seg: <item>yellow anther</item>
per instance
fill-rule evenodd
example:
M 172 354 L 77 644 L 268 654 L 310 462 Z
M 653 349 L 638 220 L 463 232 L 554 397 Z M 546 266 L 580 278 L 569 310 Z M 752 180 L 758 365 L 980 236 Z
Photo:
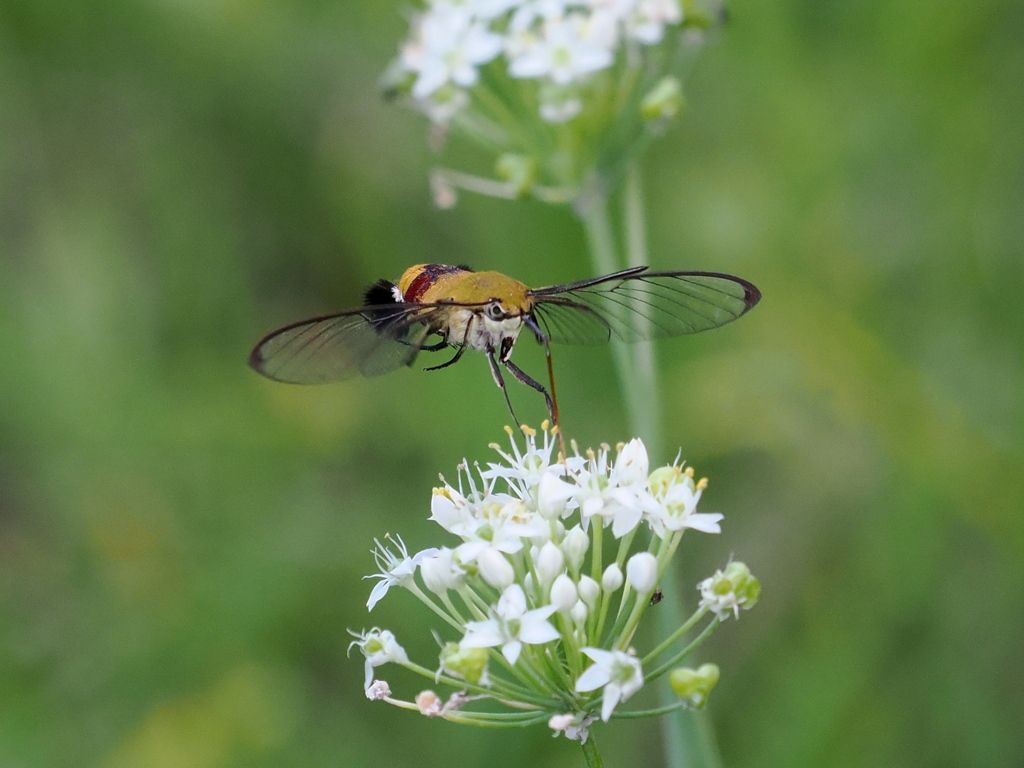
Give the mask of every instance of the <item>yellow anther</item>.
M 616 450 L 617 452 L 621 452 L 624 448 L 626 443 L 622 442 L 618 442 L 616 445 Z
M 546 432 L 549 431 L 550 425 L 550 420 L 546 419 L 542 421 L 541 426 L 541 430 Z
M 696 485 L 697 490 L 704 490 L 708 485 L 708 480 L 706 477 L 699 480 Z
M 694 470 L 691 466 L 687 466 L 684 471 L 684 472 L 688 477 L 692 479 L 695 475 L 695 471 Z
M 530 437 L 536 437 L 536 430 L 524 424 L 520 426 L 522 432 L 526 435 Z
M 504 430 L 510 437 L 514 435 L 514 431 L 509 425 L 505 425 Z

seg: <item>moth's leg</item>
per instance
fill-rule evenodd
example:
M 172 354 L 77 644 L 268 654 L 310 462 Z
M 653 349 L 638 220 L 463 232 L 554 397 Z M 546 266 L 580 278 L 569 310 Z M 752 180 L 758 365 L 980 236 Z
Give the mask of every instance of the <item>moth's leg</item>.
M 442 369 L 452 365 L 458 361 L 464 353 L 467 348 L 464 346 L 458 346 L 456 352 L 452 358 L 441 364 L 425 368 L 424 371 L 432 371 Z M 431 349 L 427 347 L 423 347 L 423 349 Z M 443 347 L 438 347 L 439 349 Z
M 548 410 L 554 425 L 557 425 L 557 412 L 552 399 L 547 390 L 538 382 L 532 378 L 517 366 L 509 359 L 504 359 L 501 362 L 515 378 L 539 392 L 544 396 Z
M 520 423 L 516 416 L 512 407 L 507 389 L 501 374 L 493 349 L 486 354 L 489 362 L 493 378 L 498 386 L 502 391 L 508 408 L 511 415 L 517 426 L 520 426 Z

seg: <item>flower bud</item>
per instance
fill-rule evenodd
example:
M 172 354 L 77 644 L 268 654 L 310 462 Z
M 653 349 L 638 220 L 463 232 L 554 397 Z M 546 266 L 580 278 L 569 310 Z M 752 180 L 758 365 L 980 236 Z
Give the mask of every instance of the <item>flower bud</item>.
M 652 495 L 657 499 L 663 499 L 667 495 L 668 491 L 679 479 L 682 475 L 681 469 L 675 465 L 669 465 L 658 468 L 651 473 L 648 479 L 648 487 Z
M 589 613 L 587 605 L 581 600 L 573 606 L 570 612 L 570 616 L 577 628 L 583 628 Z
M 369 687 L 365 691 L 366 697 L 372 701 L 381 700 L 391 695 L 391 689 L 386 681 L 375 679 Z
M 630 585 L 640 594 L 647 594 L 653 590 L 657 582 L 657 560 L 654 555 L 648 552 L 641 552 L 636 554 L 627 561 L 627 577 Z
M 612 594 L 622 586 L 624 578 L 621 569 L 615 561 L 606 568 L 602 577 L 602 588 L 606 594 Z
M 601 587 L 595 580 L 588 576 L 582 576 L 579 581 L 578 590 L 580 597 L 588 607 L 593 608 L 600 594 Z
M 561 549 L 552 542 L 548 541 L 541 548 L 535 562 L 535 570 L 542 586 L 546 586 L 552 583 L 556 577 L 564 570 L 564 557 Z
M 430 177 L 430 186 L 432 198 L 436 207 L 441 210 L 447 210 L 452 208 L 457 204 L 458 198 L 457 191 L 443 172 L 434 172 Z
M 646 94 L 641 102 L 640 109 L 641 115 L 645 121 L 657 121 L 664 122 L 677 116 L 685 106 L 681 85 L 678 79 L 674 77 L 668 76 L 663 78 Z
M 578 596 L 576 586 L 572 579 L 566 574 L 560 574 L 553 582 L 550 593 L 550 603 L 555 606 L 558 612 L 565 613 L 570 611 L 574 606 L 578 600 Z
M 432 690 L 425 690 L 416 695 L 415 702 L 420 713 L 429 717 L 442 715 L 442 700 Z
M 578 573 L 581 567 L 590 544 L 590 539 L 586 532 L 579 526 L 576 526 L 567 532 L 562 542 L 562 550 L 569 568 L 574 573 Z
M 712 663 L 707 663 L 696 669 L 681 667 L 672 670 L 669 675 L 669 682 L 674 692 L 680 699 L 687 700 L 694 708 L 701 708 L 707 700 L 708 695 L 718 681 L 720 672 L 718 666 Z
M 465 680 L 473 684 L 487 684 L 486 679 L 488 652 L 486 648 L 463 648 L 458 643 L 450 642 L 443 647 L 439 657 L 442 669 L 461 679 Z
M 495 168 L 497 177 L 508 183 L 516 197 L 526 195 L 535 184 L 537 175 L 537 163 L 533 158 L 525 155 L 510 153 L 505 153 L 498 157 Z
M 498 551 L 492 548 L 488 548 L 483 551 L 477 559 L 480 576 L 491 586 L 503 590 L 514 582 L 515 576 L 513 568 L 506 558 Z
M 420 564 L 420 573 L 426 587 L 435 594 L 442 595 L 449 590 L 461 588 L 465 580 L 465 572 L 455 559 L 454 551 L 446 548 L 440 550 L 432 556 L 423 559 Z

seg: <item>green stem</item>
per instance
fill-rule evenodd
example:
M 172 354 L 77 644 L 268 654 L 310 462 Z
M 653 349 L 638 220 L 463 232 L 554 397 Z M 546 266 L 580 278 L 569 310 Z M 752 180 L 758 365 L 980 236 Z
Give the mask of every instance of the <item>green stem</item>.
M 641 178 L 636 158 L 647 139 L 646 133 L 644 138 L 633 142 L 632 155 L 626 162 L 626 185 L 623 198 L 624 210 L 625 243 L 628 254 L 624 264 L 617 259 L 615 241 L 603 179 L 592 179 L 575 206 L 585 228 L 596 275 L 607 274 L 629 266 L 648 264 Z M 643 342 L 632 350 L 613 338 L 612 350 L 621 389 L 625 398 L 631 433 L 643 439 L 653 462 L 662 461 L 662 435 L 655 359 L 650 342 Z M 710 725 L 702 713 L 679 708 L 661 720 L 667 768 L 719 768 L 721 762 Z M 681 578 L 675 569 L 668 568 L 662 576 L 661 585 L 664 591 L 675 598 L 663 602 L 656 614 L 658 636 L 670 636 L 683 623 Z M 669 686 L 663 684 L 658 691 L 661 706 L 670 707 L 677 701 Z
M 634 415 L 633 432 L 641 437 L 645 442 L 649 456 L 660 457 L 662 448 L 660 405 L 654 348 L 653 343 L 650 339 L 650 319 L 637 311 L 632 318 L 638 336 L 645 339 L 636 343 L 633 348 L 634 381 L 638 398 L 643 405 Z M 640 173 L 637 163 L 633 160 L 627 167 L 623 202 L 627 260 L 628 267 L 649 265 L 646 241 L 646 227 Z
M 618 258 L 608 203 L 607 195 L 598 181 L 592 181 L 577 205 L 577 210 L 585 229 L 595 271 L 598 275 L 615 273 L 623 268 Z M 631 431 L 647 419 L 641 415 L 647 406 L 640 397 L 641 387 L 636 385 L 631 349 L 621 339 L 613 337 L 611 341 L 612 353 L 622 393 L 625 399 Z M 616 304 L 612 309 L 620 316 L 619 308 Z M 626 322 L 625 317 L 619 317 L 620 323 Z
M 649 681 L 655 679 L 665 673 L 678 664 L 687 656 L 704 642 L 717 627 L 720 622 L 716 616 L 708 625 L 695 639 L 666 662 L 654 670 L 645 674 L 645 681 Z
M 673 643 L 696 625 L 696 624 L 708 611 L 708 607 L 703 607 L 697 611 L 681 626 L 670 635 L 661 643 L 643 658 L 642 664 L 647 664 L 653 661 L 662 653 L 670 647 Z
M 592 733 L 591 733 L 585 742 L 582 743 L 582 750 L 587 763 L 588 768 L 602 768 L 602 761 Z

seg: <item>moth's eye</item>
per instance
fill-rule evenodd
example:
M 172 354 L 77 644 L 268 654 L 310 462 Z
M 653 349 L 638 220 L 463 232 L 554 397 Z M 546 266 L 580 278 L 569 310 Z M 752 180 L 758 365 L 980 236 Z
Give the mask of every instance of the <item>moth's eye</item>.
M 493 320 L 498 321 L 505 319 L 507 315 L 500 304 L 496 302 L 487 305 L 485 309 L 485 313 L 487 317 Z

